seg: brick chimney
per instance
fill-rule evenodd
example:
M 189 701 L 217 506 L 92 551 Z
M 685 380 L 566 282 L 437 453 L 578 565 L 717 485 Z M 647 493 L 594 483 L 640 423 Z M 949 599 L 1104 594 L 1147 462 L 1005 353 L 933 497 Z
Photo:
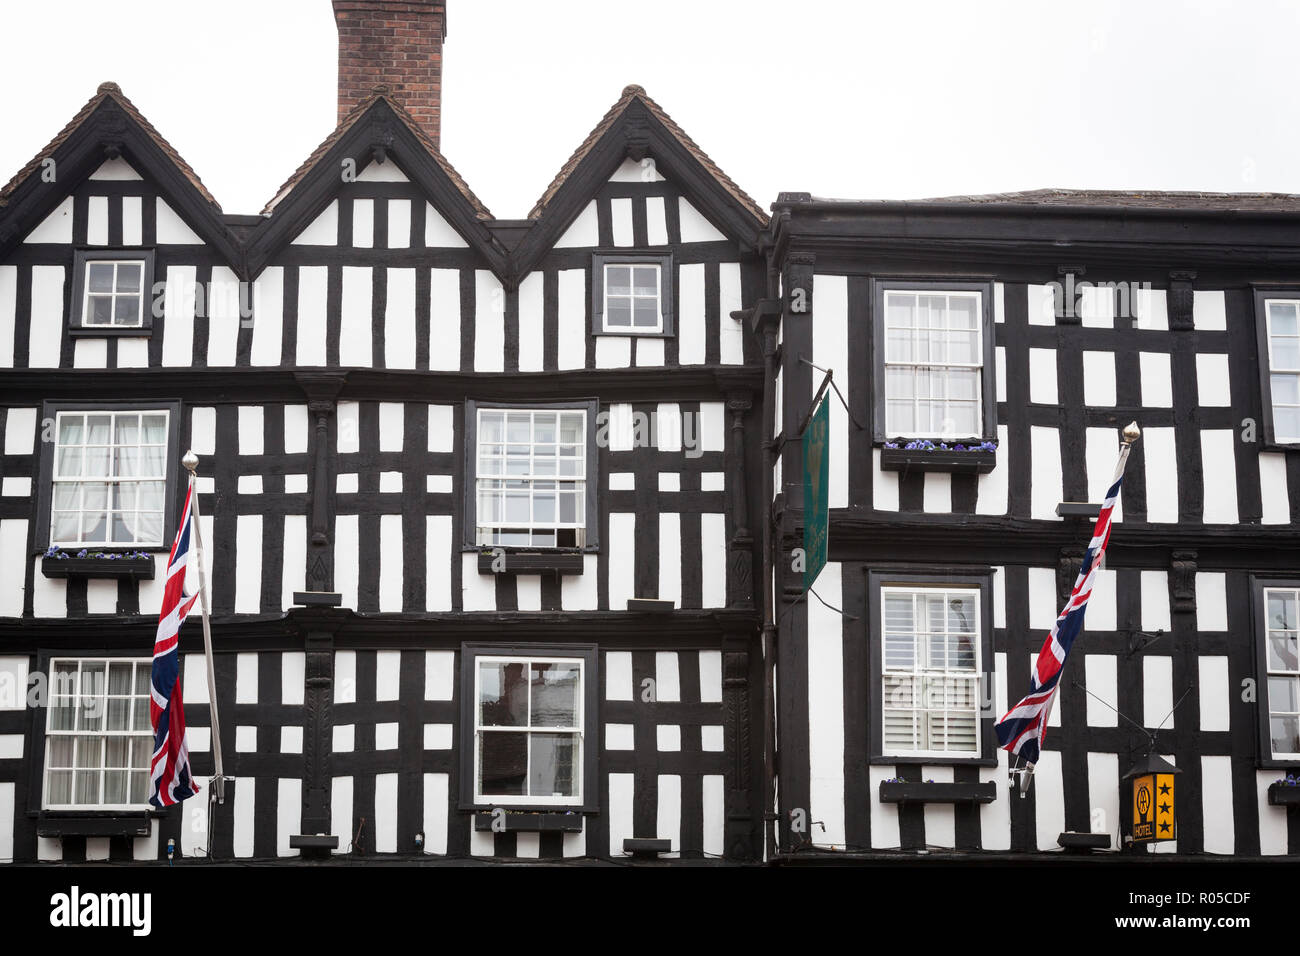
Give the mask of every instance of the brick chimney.
M 339 40 L 338 93 L 338 120 L 342 120 L 356 105 L 373 95 L 376 87 L 387 87 L 390 96 L 402 105 L 438 145 L 440 138 L 440 105 L 442 48 L 446 33 L 446 0 L 332 0 Z

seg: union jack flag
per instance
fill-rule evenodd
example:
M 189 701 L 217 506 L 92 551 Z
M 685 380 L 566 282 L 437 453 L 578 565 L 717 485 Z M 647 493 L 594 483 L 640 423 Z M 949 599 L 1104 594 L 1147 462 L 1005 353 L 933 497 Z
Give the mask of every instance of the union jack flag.
M 1062 671 L 1073 643 L 1082 630 L 1087 603 L 1092 593 L 1097 571 L 1102 563 L 1111 532 L 1112 513 L 1119 495 L 1130 445 L 1124 444 L 1111 488 L 1107 492 L 1094 527 L 1094 532 L 1069 598 L 1041 648 L 1033 670 L 1030 692 L 995 725 L 1000 747 L 1024 759 L 1031 766 L 1038 761 L 1046 727 L 1058 689 Z
M 199 792 L 199 786 L 193 781 L 187 744 L 183 705 L 179 675 L 179 631 L 198 595 L 185 596 L 183 590 L 190 547 L 191 525 L 191 508 L 194 486 L 191 480 L 177 534 L 168 561 L 164 594 L 156 637 L 152 667 L 150 714 L 154 737 L 151 773 L 152 792 L 148 802 L 161 809 L 173 805 Z

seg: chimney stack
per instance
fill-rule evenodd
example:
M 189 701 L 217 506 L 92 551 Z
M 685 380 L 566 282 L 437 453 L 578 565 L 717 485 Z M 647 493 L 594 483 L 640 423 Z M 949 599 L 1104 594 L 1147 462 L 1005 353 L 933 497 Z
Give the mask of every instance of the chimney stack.
M 446 0 L 332 0 L 339 40 L 338 81 L 338 120 L 342 120 L 355 106 L 373 95 L 376 87 L 386 87 L 389 96 L 401 104 L 438 145 L 440 141 L 440 104 L 442 48 L 446 33 Z

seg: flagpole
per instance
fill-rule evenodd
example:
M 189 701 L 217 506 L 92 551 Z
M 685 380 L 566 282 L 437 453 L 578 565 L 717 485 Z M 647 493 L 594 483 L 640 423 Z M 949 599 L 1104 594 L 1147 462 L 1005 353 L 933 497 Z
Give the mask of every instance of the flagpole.
M 196 470 L 200 459 L 190 450 L 182 459 L 182 464 L 190 473 L 191 507 L 195 540 L 195 554 L 198 566 L 199 590 L 199 600 L 204 637 L 207 681 L 210 710 L 210 730 L 215 773 L 209 784 L 216 795 L 217 803 L 224 804 L 224 775 L 210 625 L 206 594 L 206 577 L 204 569 L 199 500 L 196 484 Z
M 1118 460 L 1112 480 L 1112 485 L 1121 478 L 1124 473 L 1132 445 L 1140 437 L 1140 430 L 1135 420 L 1122 430 L 1122 443 Z M 1047 716 L 1044 720 L 1044 725 L 1049 719 L 1054 709 L 1060 688 L 1059 680 L 1054 688 L 1046 711 Z M 1031 762 L 1029 772 L 1032 773 L 1033 764 Z

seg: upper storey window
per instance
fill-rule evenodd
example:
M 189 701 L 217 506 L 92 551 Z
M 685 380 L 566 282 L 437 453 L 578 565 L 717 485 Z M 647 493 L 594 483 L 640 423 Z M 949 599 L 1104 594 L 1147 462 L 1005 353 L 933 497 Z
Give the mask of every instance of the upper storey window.
M 673 309 L 672 256 L 661 254 L 594 254 L 592 266 L 592 333 L 599 335 L 673 336 Z
M 984 440 L 994 438 L 995 419 L 989 283 L 877 281 L 875 330 L 877 362 L 876 439 Z
M 153 253 L 136 250 L 126 251 L 84 250 L 75 253 L 71 330 L 76 335 L 146 335 L 152 326 L 152 308 L 151 295 L 153 268 Z
M 530 548 L 586 548 L 595 544 L 593 476 L 596 457 L 593 442 L 596 415 L 595 402 L 579 402 L 505 406 L 468 402 L 467 416 L 474 429 L 468 443 L 474 454 L 469 463 L 474 479 L 474 494 L 466 512 L 475 515 L 473 545 Z
M 1265 410 L 1271 420 L 1273 441 L 1284 444 L 1300 443 L 1300 299 L 1267 299 L 1265 303 L 1264 329 L 1265 345 L 1264 355 L 1267 359 L 1267 396 L 1270 407 Z

